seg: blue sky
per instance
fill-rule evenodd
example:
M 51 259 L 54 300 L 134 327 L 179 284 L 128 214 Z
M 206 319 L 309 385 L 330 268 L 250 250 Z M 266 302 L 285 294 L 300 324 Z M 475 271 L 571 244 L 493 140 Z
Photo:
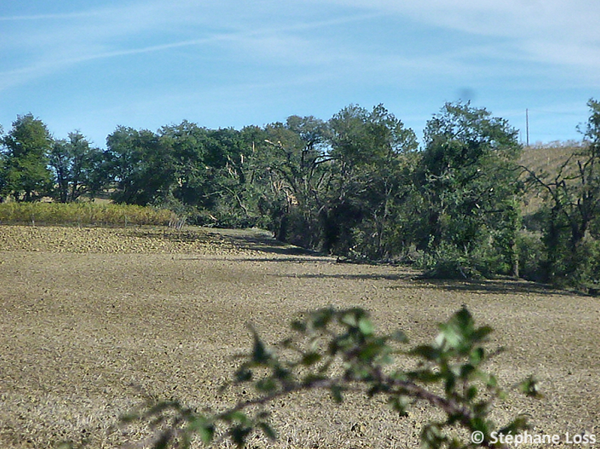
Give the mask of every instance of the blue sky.
M 290 115 L 312 115 L 325 120 L 350 103 L 369 108 L 381 103 L 421 137 L 424 124 L 448 101 L 464 100 L 506 119 L 525 136 L 525 109 L 529 109 L 530 142 L 581 139 L 575 127 L 588 119 L 587 99 L 600 97 L 600 1 L 596 0 L 237 0 L 96 0 L 5 0 L 0 2 L 0 123 L 6 132 L 19 114 L 30 113 L 43 120 L 56 138 L 65 138 L 70 131 L 79 130 L 98 146 L 105 147 L 105 138 L 120 125 L 154 130 L 186 119 L 209 128 L 261 125 L 283 120 Z

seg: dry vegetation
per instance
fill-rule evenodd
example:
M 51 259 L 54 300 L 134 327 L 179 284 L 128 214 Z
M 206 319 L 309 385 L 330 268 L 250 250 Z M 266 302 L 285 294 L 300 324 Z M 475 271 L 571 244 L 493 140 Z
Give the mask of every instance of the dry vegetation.
M 143 429 L 119 427 L 118 416 L 150 397 L 161 399 L 176 397 L 189 404 L 218 409 L 251 392 L 218 391 L 219 385 L 229 378 L 237 362 L 231 357 L 250 347 L 250 336 L 244 325 L 250 320 L 271 342 L 280 339 L 286 331 L 286 323 L 298 312 L 327 305 L 360 306 L 373 312 L 375 324 L 385 329 L 402 328 L 414 342 L 427 341 L 436 334 L 435 325 L 466 303 L 478 322 L 495 327 L 492 345 L 508 348 L 491 367 L 506 386 L 532 372 L 539 378 L 546 399 L 535 401 L 514 397 L 499 406 L 494 415 L 500 420 L 518 413 L 528 414 L 537 432 L 564 435 L 585 432 L 600 435 L 600 348 L 597 331 L 600 325 L 600 307 L 597 299 L 548 290 L 532 283 L 505 281 L 459 282 L 430 282 L 414 280 L 415 273 L 399 267 L 339 264 L 330 258 L 311 255 L 275 242 L 260 231 L 169 230 L 164 228 L 101 228 L 0 226 L 0 301 L 3 312 L 0 323 L 0 446 L 8 448 L 49 448 L 64 440 L 89 443 L 90 448 L 117 447 L 144 437 Z M 394 416 L 381 402 L 352 398 L 340 408 L 319 393 L 272 404 L 280 435 L 279 447 L 301 448 L 416 447 L 421 421 L 432 415 L 430 410 L 418 408 L 407 419 Z
M 583 147 L 581 142 L 570 141 L 566 142 L 555 142 L 547 144 L 534 145 L 524 148 L 520 160 L 520 164 L 527 167 L 532 170 L 537 172 L 556 173 L 559 167 L 575 152 L 581 151 Z
M 571 175 L 575 174 L 577 157 L 573 155 L 580 152 L 584 149 L 582 142 L 569 141 L 567 142 L 554 142 L 547 144 L 534 145 L 524 148 L 520 159 L 519 164 L 540 176 L 547 181 L 553 180 L 567 161 L 571 158 L 571 163 L 562 171 L 563 175 Z M 527 214 L 536 212 L 542 205 L 544 192 L 538 188 L 530 188 L 524 196 L 524 207 L 523 212 Z M 528 178 L 528 172 L 523 172 L 523 179 Z
M 101 200 L 93 202 L 62 203 L 52 202 L 6 202 L 0 203 L 0 224 L 28 224 L 32 225 L 41 224 L 52 225 L 56 224 L 99 225 L 121 226 L 126 227 L 130 225 L 168 225 L 177 222 L 177 216 L 172 212 L 166 209 L 157 209 L 135 205 L 113 204 Z

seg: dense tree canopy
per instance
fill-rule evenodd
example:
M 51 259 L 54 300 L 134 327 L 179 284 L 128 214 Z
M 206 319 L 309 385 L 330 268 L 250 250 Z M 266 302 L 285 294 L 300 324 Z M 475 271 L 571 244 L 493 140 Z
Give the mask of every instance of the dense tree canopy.
M 493 117 L 487 110 L 474 108 L 468 104 L 446 104 L 440 113 L 427 123 L 422 161 L 416 173 L 416 183 L 419 187 L 424 213 L 419 228 L 421 232 L 417 244 L 419 248 L 460 253 L 465 259 L 481 258 L 487 250 L 497 254 L 497 259 L 486 257 L 476 263 L 493 261 L 496 267 L 500 264 L 505 271 L 517 272 L 516 235 L 518 228 L 517 198 L 520 192 L 517 162 L 521 147 L 517 140 L 517 133 L 504 119 Z M 479 266 L 480 270 L 489 271 L 485 266 Z
M 45 124 L 30 114 L 18 116 L 9 133 L 0 141 L 4 147 L 0 186 L 2 190 L 2 195 L 10 195 L 17 201 L 30 201 L 39 198 L 50 191 L 51 185 L 51 174 L 48 168 L 48 161 L 47 154 L 52 144 L 52 139 Z
M 522 149 L 515 130 L 506 121 L 468 103 L 448 103 L 427 122 L 420 148 L 415 134 L 381 104 L 369 110 L 356 105 L 347 106 L 326 121 L 313 117 L 289 116 L 285 121 L 236 129 L 208 129 L 187 121 L 153 131 L 119 126 L 107 137 L 106 150 L 94 149 L 80 132 L 70 133 L 67 139 L 53 139 L 42 121 L 30 115 L 18 116 L 11 129 L 0 140 L 0 199 L 31 202 L 48 195 L 63 203 L 108 193 L 114 202 L 172 209 L 187 223 L 221 227 L 256 226 L 271 230 L 278 239 L 348 259 L 365 261 L 384 260 L 414 263 L 436 276 L 470 276 L 505 274 L 583 285 L 594 291 L 600 282 L 600 197 L 600 103 L 590 99 L 590 119 L 582 128 L 584 139 L 577 153 L 567 159 L 556 173 L 547 174 L 517 164 Z M 524 218 L 521 211 L 525 189 L 538 189 L 545 200 L 535 213 Z
M 52 193 L 55 199 L 63 203 L 75 201 L 85 194 L 96 193 L 108 184 L 106 172 L 106 163 L 105 156 L 99 148 L 92 148 L 86 138 L 79 132 L 69 133 L 68 140 L 55 140 L 49 155 L 49 164 L 55 174 L 55 185 Z

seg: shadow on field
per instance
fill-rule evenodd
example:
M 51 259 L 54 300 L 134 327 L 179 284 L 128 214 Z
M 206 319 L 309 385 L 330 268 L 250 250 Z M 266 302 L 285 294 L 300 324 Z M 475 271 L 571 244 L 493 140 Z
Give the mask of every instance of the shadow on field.
M 248 250 L 277 255 L 302 256 L 323 256 L 320 253 L 278 241 L 272 236 L 270 232 L 258 229 L 224 229 L 195 227 L 191 226 L 180 230 L 159 228 L 157 229 L 137 229 L 130 233 L 136 237 L 163 240 L 174 242 L 192 243 L 197 242 L 207 244 L 213 243 L 218 244 L 229 243 L 241 250 Z M 281 261 L 282 259 L 273 259 Z
M 267 231 L 256 229 L 228 229 L 198 228 L 191 231 L 165 232 L 149 231 L 139 232 L 140 236 L 159 238 L 177 241 L 227 242 L 240 249 L 264 254 L 268 257 L 243 257 L 244 261 L 261 262 L 287 262 L 297 263 L 327 261 L 332 262 L 332 258 L 320 253 L 285 243 L 277 240 Z M 522 280 L 503 279 L 489 280 L 456 280 L 434 279 L 420 277 L 418 272 L 408 271 L 391 274 L 376 274 L 372 273 L 354 274 L 337 273 L 333 274 L 305 274 L 275 275 L 279 277 L 288 277 L 312 279 L 365 280 L 375 281 L 377 280 L 404 281 L 386 288 L 397 289 L 420 287 L 479 294 L 510 294 L 529 293 L 543 295 L 579 296 L 574 292 L 558 290 L 548 285 Z M 183 260 L 190 260 L 194 257 Z
M 535 283 L 523 280 L 449 280 L 427 279 L 420 278 L 414 271 L 394 274 L 311 274 L 289 275 L 277 275 L 282 277 L 311 278 L 317 279 L 364 280 L 376 281 L 378 280 L 405 281 L 398 284 L 386 287 L 390 289 L 431 288 L 442 290 L 481 294 L 517 294 L 530 293 L 544 295 L 577 296 L 577 293 L 555 289 L 548 285 Z
M 124 237 L 127 237 L 131 235 L 138 238 L 144 238 L 162 240 L 173 242 L 193 243 L 194 242 L 206 243 L 222 241 L 223 239 L 218 233 L 203 233 L 193 230 L 179 230 L 168 228 L 151 228 L 149 229 L 126 229 L 120 234 Z
M 314 255 L 316 256 L 293 256 L 287 257 L 281 256 L 267 257 L 269 256 L 261 257 L 235 256 L 226 256 L 230 260 L 238 260 L 246 262 L 260 262 L 295 263 L 299 264 L 302 263 L 331 262 L 331 259 L 324 256 Z M 211 257 L 203 256 L 201 257 L 178 257 L 177 260 L 205 260 L 222 261 L 224 257 Z M 292 274 L 290 277 L 294 277 Z
M 401 280 L 406 281 L 414 281 L 414 273 L 399 273 L 397 274 L 316 274 L 284 275 L 277 275 L 283 277 L 288 277 L 312 279 L 329 279 L 352 280 L 369 280 L 373 281 L 378 280 L 388 280 L 397 281 Z
M 250 234 L 237 236 L 227 235 L 226 238 L 237 247 L 243 250 L 249 250 L 267 253 L 282 255 L 318 256 L 323 254 L 313 251 L 288 244 L 279 241 L 269 235 L 263 234 Z
M 270 232 L 258 229 L 215 229 L 209 233 L 227 241 L 242 250 L 247 250 L 276 255 L 301 256 L 324 256 L 322 253 L 299 247 L 275 239 Z M 274 258 L 273 261 L 286 261 L 282 258 Z
M 508 294 L 531 293 L 542 295 L 576 296 L 576 293 L 556 289 L 545 284 L 540 284 L 523 280 L 480 280 L 458 281 L 446 280 L 424 279 L 414 279 L 414 282 L 426 287 L 433 287 L 437 289 L 481 294 Z M 392 288 L 403 288 L 400 286 Z

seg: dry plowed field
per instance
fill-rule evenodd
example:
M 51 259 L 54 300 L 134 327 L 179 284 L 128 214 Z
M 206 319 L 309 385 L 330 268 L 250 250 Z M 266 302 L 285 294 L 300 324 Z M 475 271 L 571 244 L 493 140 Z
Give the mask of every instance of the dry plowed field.
M 308 254 L 276 242 L 260 231 L 221 232 L 192 229 L 179 231 L 154 228 L 116 229 L 0 226 L 0 448 L 54 448 L 60 441 L 87 442 L 90 448 L 120 447 L 143 439 L 142 429 L 118 426 L 118 417 L 150 397 L 161 399 L 177 398 L 186 404 L 217 409 L 238 400 L 235 392 L 219 393 L 219 385 L 230 379 L 237 362 L 232 356 L 251 348 L 251 336 L 245 324 L 251 322 L 270 343 L 285 337 L 289 320 L 300 312 L 324 306 L 360 306 L 371 311 L 377 328 L 387 331 L 402 328 L 415 344 L 434 339 L 438 324 L 465 304 L 479 323 L 493 326 L 492 347 L 507 347 L 490 367 L 507 387 L 531 373 L 540 380 L 543 400 L 531 400 L 514 395 L 498 404 L 493 415 L 500 421 L 518 413 L 526 413 L 535 427 L 529 432 L 561 435 L 592 434 L 600 438 L 600 300 L 547 289 L 531 283 L 506 281 L 450 282 L 415 280 L 417 273 L 401 267 L 342 264 L 331 258 Z M 417 447 L 422 420 L 431 415 L 431 410 L 418 406 L 406 417 L 398 417 L 388 410 L 382 400 L 351 397 L 341 406 L 334 405 L 325 393 L 313 393 L 278 401 L 271 405 L 280 437 L 277 447 L 304 448 Z

